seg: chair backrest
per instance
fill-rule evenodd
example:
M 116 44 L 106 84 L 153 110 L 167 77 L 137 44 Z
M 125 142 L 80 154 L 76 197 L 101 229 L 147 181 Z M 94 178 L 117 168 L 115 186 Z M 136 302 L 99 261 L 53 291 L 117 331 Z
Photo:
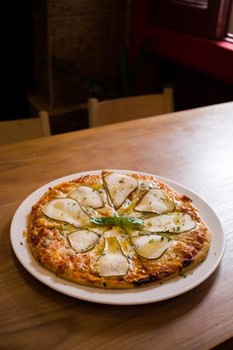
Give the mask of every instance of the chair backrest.
M 32 118 L 14 120 L 4 121 L 0 121 L 0 145 L 1 145 L 27 140 L 51 135 L 51 132 L 49 119 L 49 115 L 47 111 L 40 111 L 38 117 Z
M 135 119 L 146 117 L 159 115 L 172 112 L 174 111 L 174 107 L 173 88 L 167 88 L 161 93 L 150 95 L 139 96 L 116 99 L 111 100 L 99 101 L 95 98 L 89 98 L 88 103 L 88 111 L 89 127 L 93 127 Z

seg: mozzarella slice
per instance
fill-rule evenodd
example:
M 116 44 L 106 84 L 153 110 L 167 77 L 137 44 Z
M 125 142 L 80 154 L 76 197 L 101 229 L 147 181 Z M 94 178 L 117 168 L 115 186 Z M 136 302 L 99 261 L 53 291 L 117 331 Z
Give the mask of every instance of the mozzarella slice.
M 99 192 L 96 190 L 87 186 L 81 186 L 77 188 L 69 193 L 69 197 L 70 197 L 78 201 L 82 206 L 86 207 L 90 207 L 94 208 L 94 209 L 103 207 L 104 204 L 101 196 Z
M 82 253 L 88 251 L 93 248 L 96 244 L 99 238 L 99 237 L 95 232 L 88 230 L 77 230 L 68 235 L 68 239 L 73 249 L 78 253 Z
M 188 231 L 193 229 L 196 225 L 196 221 L 189 215 L 184 213 L 178 212 L 173 212 L 173 213 L 155 216 L 144 220 L 144 229 L 145 231 L 154 232 L 160 232 L 179 233 Z
M 175 209 L 175 205 L 173 201 L 172 201 L 164 190 L 155 188 L 150 190 L 149 190 L 141 199 L 134 209 L 137 211 L 146 212 L 150 212 L 160 214 L 171 212 Z
M 124 202 L 127 198 L 129 194 L 137 188 L 138 182 L 135 178 L 131 177 L 131 176 L 113 172 L 109 174 L 104 177 L 104 181 L 106 185 L 110 198 L 113 204 L 116 209 L 120 207 Z
M 154 234 L 149 234 L 151 235 L 143 235 L 134 237 L 131 239 L 134 246 L 136 252 L 141 256 L 147 259 L 156 259 L 160 257 L 173 243 L 172 241 L 167 239 L 167 238 Z
M 90 218 L 82 209 L 78 202 L 75 200 L 67 198 L 59 198 L 51 201 L 45 204 L 42 208 L 42 212 L 47 216 L 52 219 L 69 223 L 76 227 L 84 227 L 88 224 L 90 223 Z
M 96 263 L 96 268 L 99 275 L 103 277 L 114 276 L 119 276 L 126 275 L 129 268 L 129 263 L 127 258 L 123 253 L 119 243 L 116 237 L 111 237 L 111 236 L 105 238 L 105 244 L 104 249 L 102 254 L 98 259 Z

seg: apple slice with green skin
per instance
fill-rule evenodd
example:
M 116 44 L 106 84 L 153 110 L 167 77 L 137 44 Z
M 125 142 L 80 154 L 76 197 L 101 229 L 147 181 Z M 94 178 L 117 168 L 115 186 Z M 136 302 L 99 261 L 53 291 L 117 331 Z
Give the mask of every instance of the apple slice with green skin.
M 144 231 L 155 232 L 181 233 L 192 230 L 196 227 L 196 221 L 189 215 L 185 213 L 179 212 L 172 212 L 174 213 L 160 215 L 149 218 L 144 220 Z
M 114 207 L 117 209 L 123 204 L 131 192 L 135 190 L 136 189 L 138 185 L 138 181 L 134 178 L 128 175 L 113 172 L 109 174 L 104 176 L 103 179 L 104 182 L 111 201 Z
M 101 194 L 96 190 L 87 186 L 79 186 L 79 187 L 72 191 L 68 194 L 69 196 L 70 197 L 78 201 L 82 206 L 87 207 L 91 207 L 94 209 L 100 208 L 103 207 L 104 203 Z
M 94 232 L 90 230 L 78 230 L 74 231 L 68 235 L 68 239 L 71 246 L 77 253 L 82 253 L 86 252 L 90 250 L 95 246 L 99 239 L 99 236 Z
M 133 244 L 134 248 L 138 255 L 139 255 L 147 259 L 157 259 L 162 256 L 167 249 L 173 244 L 173 241 L 162 236 L 154 234 L 149 234 L 151 235 L 141 235 L 132 237 L 131 240 Z
M 102 254 L 98 259 L 96 263 L 96 268 L 99 275 L 103 277 L 118 276 L 122 276 L 127 274 L 129 267 L 129 263 L 127 258 L 124 254 L 122 250 L 119 242 L 116 237 L 110 237 L 112 236 L 108 237 L 105 237 L 105 242 L 104 249 Z
M 149 190 L 141 199 L 138 203 L 135 208 L 136 211 L 144 212 L 148 212 L 160 214 L 171 212 L 175 209 L 175 204 L 163 189 L 159 189 L 156 188 Z
M 82 208 L 77 201 L 69 198 L 57 198 L 57 199 L 50 200 L 52 201 L 46 203 L 42 208 L 42 212 L 48 217 L 55 220 L 62 221 L 66 222 L 76 227 L 84 227 L 88 224 L 90 223 L 90 218 L 82 209 Z

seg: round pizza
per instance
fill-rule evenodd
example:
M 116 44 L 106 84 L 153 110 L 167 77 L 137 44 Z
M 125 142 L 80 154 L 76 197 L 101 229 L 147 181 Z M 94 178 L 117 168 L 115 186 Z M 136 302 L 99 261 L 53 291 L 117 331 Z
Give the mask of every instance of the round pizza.
M 49 189 L 43 196 L 32 208 L 29 218 L 27 237 L 32 254 L 39 263 L 60 277 L 84 285 L 105 288 L 134 288 L 163 281 L 182 274 L 205 259 L 209 250 L 211 239 L 209 230 L 189 197 L 179 193 L 162 181 L 153 176 L 139 173 L 111 171 L 106 171 L 86 174 L 72 180 L 61 183 Z

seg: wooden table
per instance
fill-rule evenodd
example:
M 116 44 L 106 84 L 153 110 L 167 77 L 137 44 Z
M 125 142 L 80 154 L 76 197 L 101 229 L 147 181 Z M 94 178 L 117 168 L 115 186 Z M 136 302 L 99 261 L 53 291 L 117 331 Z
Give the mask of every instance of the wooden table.
M 70 133 L 0 147 L 0 213 L 1 217 L 0 244 L 0 349 L 120 349 L 209 349 L 228 340 L 221 348 L 230 348 L 233 335 L 233 168 L 233 103 L 218 105 L 156 117 Z M 17 259 L 11 247 L 9 231 L 12 218 L 18 206 L 30 193 L 48 182 L 66 175 L 95 169 L 128 169 L 156 174 L 173 180 L 191 189 L 209 203 L 219 216 L 225 232 L 227 243 L 223 259 L 216 271 L 202 284 L 186 293 L 171 299 L 151 304 L 119 306 L 94 303 L 73 298 L 58 292 L 44 285 L 27 272 Z

